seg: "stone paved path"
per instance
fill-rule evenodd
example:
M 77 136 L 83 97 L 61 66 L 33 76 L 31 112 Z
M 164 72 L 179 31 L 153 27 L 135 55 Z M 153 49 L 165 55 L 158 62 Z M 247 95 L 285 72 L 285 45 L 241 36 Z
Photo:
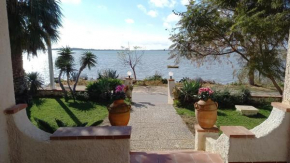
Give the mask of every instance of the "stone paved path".
M 146 151 L 176 150 L 187 149 L 194 149 L 194 137 L 185 124 L 181 118 L 176 112 L 173 106 L 167 104 L 167 95 L 160 93 L 133 92 L 133 99 L 134 105 L 132 106 L 132 110 L 129 125 L 132 126 L 131 143 L 131 151 L 139 151 L 137 152 Z

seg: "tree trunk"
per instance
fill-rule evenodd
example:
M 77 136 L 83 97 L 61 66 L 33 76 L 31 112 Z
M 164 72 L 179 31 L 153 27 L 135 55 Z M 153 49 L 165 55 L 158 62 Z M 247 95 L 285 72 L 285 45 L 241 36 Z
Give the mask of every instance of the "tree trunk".
M 137 80 L 135 69 L 134 67 L 131 67 L 134 75 L 135 81 Z
M 73 93 L 75 93 L 77 84 L 79 80 L 80 75 L 84 68 L 82 66 L 79 70 L 77 78 L 73 87 Z
M 281 95 L 283 95 L 283 91 L 277 83 L 274 78 L 271 74 L 269 74 L 267 75 L 269 79 L 270 79 L 277 90 L 280 94 Z
M 61 81 L 61 79 L 62 71 L 60 71 L 58 79 L 58 81 L 62 90 L 64 94 L 66 100 L 68 98 L 67 93 Z
M 73 99 L 75 103 L 75 98 L 74 93 L 70 85 L 70 78 L 69 80 L 70 77 L 68 72 L 67 74 L 67 83 L 73 98 Z
M 254 86 L 255 84 L 255 80 L 254 82 L 255 76 L 254 77 L 255 69 L 254 68 L 250 68 L 248 73 L 248 77 L 249 85 L 250 85 Z
M 11 55 L 12 63 L 13 75 L 14 87 L 14 91 L 15 95 L 16 103 L 19 103 L 27 101 L 27 97 L 28 89 L 27 81 L 25 79 L 25 72 L 23 68 L 22 50 L 21 49 L 17 49 L 17 50 L 12 51 L 12 57 Z

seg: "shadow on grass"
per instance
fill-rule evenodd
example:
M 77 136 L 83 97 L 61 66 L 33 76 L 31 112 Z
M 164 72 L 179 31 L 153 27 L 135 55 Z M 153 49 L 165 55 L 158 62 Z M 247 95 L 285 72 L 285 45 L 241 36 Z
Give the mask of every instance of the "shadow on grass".
M 219 116 L 226 116 L 228 115 L 222 112 L 218 111 L 217 114 Z
M 252 118 L 256 118 L 263 119 L 267 118 L 267 117 L 260 113 L 259 113 L 256 115 L 247 116 L 247 117 Z
M 83 124 L 81 122 L 73 113 L 59 98 L 55 98 L 55 99 L 59 104 L 66 112 L 71 118 L 75 123 L 75 124 L 79 125 Z
M 79 110 L 86 111 L 87 111 L 91 110 L 95 108 L 93 104 L 90 102 L 69 102 L 69 107 L 72 107 Z
M 102 122 L 103 124 L 103 120 L 98 120 L 100 121 L 97 121 L 91 124 L 90 126 L 99 126 Z
M 46 100 L 42 98 L 34 98 L 33 100 L 33 104 L 37 105 L 35 106 L 40 106 L 44 103 L 45 103 Z

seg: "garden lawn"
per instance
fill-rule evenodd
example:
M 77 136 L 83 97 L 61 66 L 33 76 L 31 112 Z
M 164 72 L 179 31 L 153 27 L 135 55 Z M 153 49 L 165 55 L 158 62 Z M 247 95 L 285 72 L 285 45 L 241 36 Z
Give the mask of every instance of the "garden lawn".
M 227 109 L 219 108 L 218 111 L 218 116 L 216 124 L 218 127 L 223 126 L 243 126 L 249 129 L 251 129 L 260 124 L 265 120 L 267 119 L 270 114 L 272 107 L 271 105 L 264 105 L 256 108 L 260 109 L 259 110 L 259 113 L 257 115 L 253 116 L 245 116 L 235 110 L 235 108 Z M 192 133 L 194 134 L 194 124 L 196 124 L 194 109 L 193 105 L 189 105 L 186 107 L 179 107 L 175 106 L 175 108 L 177 112 L 182 118 Z
M 107 118 L 108 112 L 105 105 L 100 105 L 92 102 L 86 101 L 87 102 L 79 101 L 74 102 L 70 99 L 67 103 L 63 98 L 37 98 L 33 100 L 33 105 L 27 108 L 27 114 L 32 123 L 38 126 L 37 121 L 36 123 L 35 118 L 42 120 L 46 122 L 51 126 L 56 129 L 58 128 L 57 124 L 55 120 L 56 119 L 60 120 L 69 126 L 75 126 L 87 123 L 86 127 L 87 126 L 91 126 L 92 124 L 97 125 L 101 123 L 106 116 Z

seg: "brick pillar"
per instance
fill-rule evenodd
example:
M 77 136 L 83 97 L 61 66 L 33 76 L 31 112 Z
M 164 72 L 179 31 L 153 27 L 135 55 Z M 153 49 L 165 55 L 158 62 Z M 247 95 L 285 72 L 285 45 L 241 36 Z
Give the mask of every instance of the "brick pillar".
M 10 162 L 9 155 L 9 142 L 7 130 L 7 126 L 6 117 L 4 114 L 3 110 L 7 108 L 9 108 L 15 104 L 14 90 L 13 83 L 13 74 L 12 69 L 11 54 L 9 36 L 8 25 L 8 21 L 6 7 L 6 0 L 0 0 L 0 55 L 0 108 L 0 163 L 8 163 Z
M 173 93 L 173 89 L 175 86 L 175 80 L 173 79 L 168 79 L 168 104 L 173 104 L 173 100 L 174 98 Z

